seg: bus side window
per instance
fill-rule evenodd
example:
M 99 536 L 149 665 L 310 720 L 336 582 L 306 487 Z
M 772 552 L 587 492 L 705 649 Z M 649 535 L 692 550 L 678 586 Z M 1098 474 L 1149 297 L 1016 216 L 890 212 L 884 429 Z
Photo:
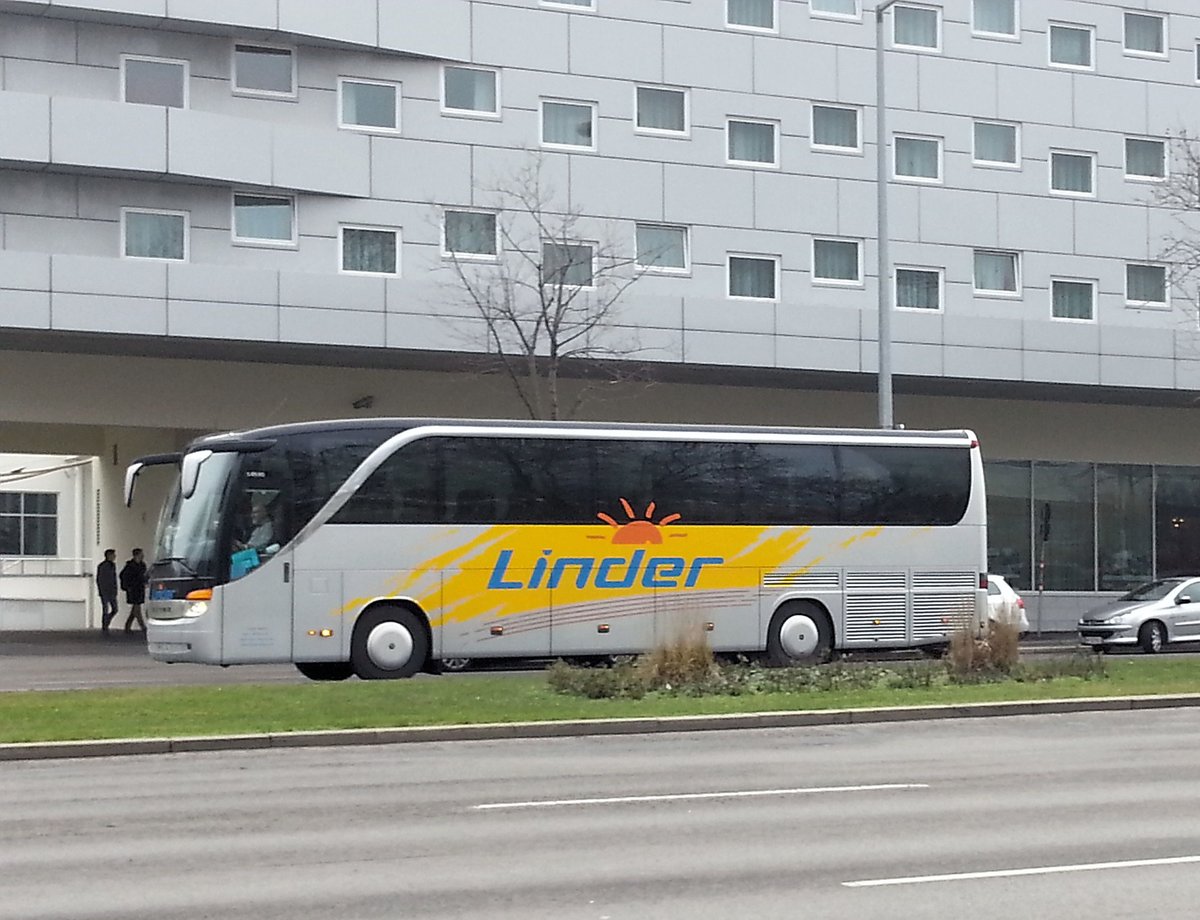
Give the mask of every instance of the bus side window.
M 496 497 L 491 493 L 482 489 L 467 488 L 460 491 L 455 499 L 454 518 L 456 522 L 467 523 L 488 523 L 497 520 L 496 507 Z
M 333 518 L 332 523 L 376 524 L 441 522 L 442 518 L 437 479 L 437 445 L 432 439 L 425 439 L 405 446 L 384 460 Z

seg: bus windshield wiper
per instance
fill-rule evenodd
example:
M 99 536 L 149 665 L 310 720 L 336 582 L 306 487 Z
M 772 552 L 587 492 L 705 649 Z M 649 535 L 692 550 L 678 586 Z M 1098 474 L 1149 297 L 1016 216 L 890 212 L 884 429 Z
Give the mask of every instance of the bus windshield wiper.
M 193 567 L 189 564 L 187 560 L 181 557 L 166 557 L 155 560 L 155 564 L 172 563 L 177 563 L 185 570 L 188 575 L 199 578 L 199 576 Z

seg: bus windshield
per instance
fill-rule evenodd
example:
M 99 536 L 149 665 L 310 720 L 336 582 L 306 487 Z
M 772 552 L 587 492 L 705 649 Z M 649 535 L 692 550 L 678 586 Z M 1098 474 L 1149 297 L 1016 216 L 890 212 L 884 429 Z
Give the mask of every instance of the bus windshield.
M 218 579 L 222 571 L 222 510 L 225 506 L 238 464 L 238 454 L 218 452 L 201 465 L 195 492 L 190 498 L 183 499 L 178 476 L 164 505 L 158 524 L 154 560 L 157 565 L 174 563 L 185 574 L 195 578 Z
M 216 451 L 200 464 L 195 492 L 185 499 L 177 479 L 160 516 L 154 561 L 154 578 L 185 577 L 215 584 L 239 580 L 262 566 L 282 549 L 387 434 L 384 430 L 361 432 L 320 432 L 279 438 L 270 449 L 243 452 Z

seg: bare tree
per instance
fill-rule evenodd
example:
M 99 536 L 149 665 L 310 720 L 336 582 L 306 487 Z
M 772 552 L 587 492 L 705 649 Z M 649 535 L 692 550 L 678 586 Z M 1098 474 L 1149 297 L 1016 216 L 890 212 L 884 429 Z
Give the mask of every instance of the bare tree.
M 1171 229 L 1163 235 L 1163 245 L 1159 257 L 1168 267 L 1171 285 L 1185 296 L 1189 325 L 1195 330 L 1198 318 L 1197 307 L 1200 302 L 1200 138 L 1182 130 L 1170 138 L 1163 162 L 1164 180 L 1155 187 L 1152 204 L 1171 212 Z M 1166 169 L 1169 156 L 1170 170 Z
M 487 340 L 487 353 L 479 359 L 484 372 L 505 374 L 531 419 L 556 419 L 574 417 L 598 385 L 627 380 L 639 375 L 627 362 L 639 349 L 632 329 L 619 324 L 619 305 L 630 286 L 640 278 L 630 240 L 622 241 L 610 229 L 588 221 L 578 206 L 559 206 L 545 175 L 545 162 L 539 154 L 530 154 L 530 160 L 507 179 L 479 192 L 495 215 L 451 212 L 454 222 L 445 226 L 452 299 L 468 307 L 466 312 L 482 321 Z

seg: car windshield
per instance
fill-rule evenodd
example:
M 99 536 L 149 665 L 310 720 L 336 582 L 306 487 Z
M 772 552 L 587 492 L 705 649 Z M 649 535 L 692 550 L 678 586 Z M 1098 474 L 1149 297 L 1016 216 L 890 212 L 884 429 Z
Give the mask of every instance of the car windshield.
M 1183 583 L 1184 579 L 1175 578 L 1156 581 L 1140 586 L 1119 599 L 1125 601 L 1150 601 L 1162 599 L 1173 590 Z

